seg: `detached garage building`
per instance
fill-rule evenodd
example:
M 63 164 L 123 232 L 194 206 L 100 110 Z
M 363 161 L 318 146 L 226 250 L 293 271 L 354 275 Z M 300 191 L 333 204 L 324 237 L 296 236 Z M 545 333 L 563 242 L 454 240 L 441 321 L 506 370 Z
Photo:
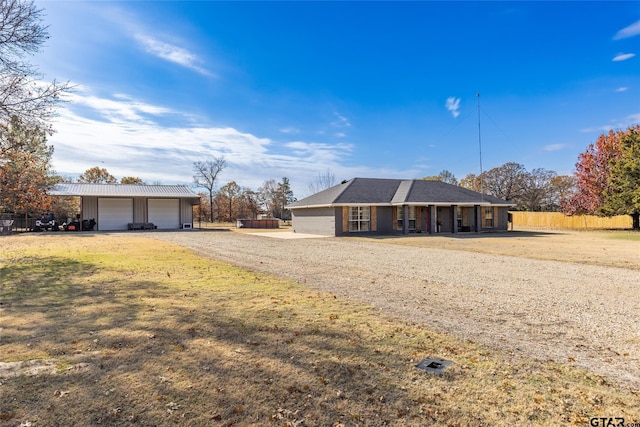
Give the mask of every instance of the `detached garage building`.
M 56 196 L 81 197 L 81 220 L 95 219 L 97 230 L 128 230 L 130 224 L 142 224 L 153 223 L 157 229 L 171 229 L 190 228 L 193 222 L 193 206 L 199 204 L 199 196 L 185 186 L 179 185 L 138 185 L 110 184 L 57 184 L 49 194 Z

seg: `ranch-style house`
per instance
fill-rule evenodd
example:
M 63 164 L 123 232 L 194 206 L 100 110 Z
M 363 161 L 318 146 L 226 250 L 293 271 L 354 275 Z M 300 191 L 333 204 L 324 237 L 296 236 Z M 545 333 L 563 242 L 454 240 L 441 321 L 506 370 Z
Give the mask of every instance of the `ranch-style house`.
M 357 233 L 390 235 L 395 234 L 424 233 L 432 234 L 441 233 L 504 231 L 508 230 L 508 209 L 515 205 L 507 201 L 439 181 L 365 178 L 354 178 L 286 206 L 292 211 L 292 225 L 294 232 L 334 236 L 343 236 Z

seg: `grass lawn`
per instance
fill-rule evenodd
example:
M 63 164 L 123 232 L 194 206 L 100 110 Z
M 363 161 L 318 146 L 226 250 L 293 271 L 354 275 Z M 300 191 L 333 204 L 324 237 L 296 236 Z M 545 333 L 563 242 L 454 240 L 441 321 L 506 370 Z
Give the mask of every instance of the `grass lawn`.
M 271 276 L 249 272 L 195 255 L 182 247 L 138 236 L 74 235 L 66 234 L 4 236 L 0 241 L 0 426 L 170 425 L 193 426 L 225 425 L 254 426 L 458 425 L 465 426 L 534 425 L 587 425 L 592 417 L 624 417 L 627 424 L 640 421 L 640 391 L 627 389 L 566 364 L 522 358 L 516 363 L 506 363 L 502 355 L 474 343 L 431 332 L 423 326 L 388 317 L 371 308 Z M 416 363 L 431 355 L 455 362 L 440 376 L 416 370 Z

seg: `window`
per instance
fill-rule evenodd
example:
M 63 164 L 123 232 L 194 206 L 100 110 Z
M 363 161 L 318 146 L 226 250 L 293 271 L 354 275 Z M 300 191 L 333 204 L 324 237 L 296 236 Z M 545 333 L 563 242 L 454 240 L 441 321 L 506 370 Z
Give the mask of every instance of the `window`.
M 349 208 L 349 232 L 370 231 L 370 206 L 356 206 Z
M 409 206 L 409 230 L 416 230 L 416 206 Z M 404 211 L 404 206 L 397 206 L 397 229 L 402 231 L 403 227 Z
M 414 206 L 410 206 L 409 209 L 409 230 L 415 230 L 416 228 L 416 207 Z
M 485 207 L 484 212 L 484 220 L 483 227 L 486 228 L 492 228 L 494 227 L 494 223 L 493 212 L 494 211 L 493 207 Z

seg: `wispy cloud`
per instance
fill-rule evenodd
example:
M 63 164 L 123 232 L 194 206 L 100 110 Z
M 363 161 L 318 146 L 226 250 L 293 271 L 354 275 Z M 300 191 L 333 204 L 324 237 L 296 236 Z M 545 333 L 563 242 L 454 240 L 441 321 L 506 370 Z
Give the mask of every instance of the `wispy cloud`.
M 286 134 L 296 134 L 300 133 L 300 130 L 298 128 L 292 127 L 286 127 L 280 129 L 280 132 Z
M 637 55 L 634 53 L 619 53 L 611 60 L 615 62 L 624 61 L 632 58 Z
M 639 20 L 634 23 L 622 29 L 615 34 L 614 39 L 615 40 L 617 40 L 632 37 L 638 35 L 640 35 L 640 20 Z
M 543 147 L 543 151 L 547 151 L 549 152 L 562 150 L 568 146 L 565 144 L 548 144 Z
M 100 115 L 102 119 L 113 123 L 132 122 L 143 124 L 153 124 L 152 116 L 165 116 L 173 113 L 171 109 L 148 104 L 123 94 L 116 94 L 111 98 L 101 98 L 87 92 L 87 87 L 77 86 L 75 91 L 68 95 L 67 100 L 71 107 L 83 107 L 91 109 L 93 112 Z
M 338 161 L 346 154 L 353 150 L 353 146 L 349 144 L 338 144 L 316 143 L 311 143 L 299 141 L 285 143 L 285 146 L 293 150 L 293 153 L 297 156 L 311 162 L 318 162 L 329 163 Z
M 134 37 L 147 53 L 173 63 L 177 64 L 195 71 L 203 75 L 211 77 L 215 75 L 199 65 L 201 61 L 199 57 L 186 49 L 169 43 L 164 42 L 145 34 L 137 33 Z
M 640 123 L 640 113 L 636 113 L 626 116 L 625 118 L 612 121 L 612 124 L 596 126 L 594 127 L 581 129 L 580 132 L 584 133 L 599 132 L 607 132 L 610 130 L 622 130 L 627 128 L 630 126 Z
M 333 121 L 331 124 L 332 126 L 341 128 L 350 127 L 351 127 L 351 124 L 347 118 L 341 114 L 337 112 L 334 112 L 334 114 L 337 118 L 337 120 Z
M 629 88 L 627 87 L 620 87 L 616 89 L 615 92 L 625 92 L 629 90 Z
M 449 97 L 446 101 L 445 106 L 451 113 L 454 118 L 458 117 L 460 113 L 459 110 L 461 98 Z

